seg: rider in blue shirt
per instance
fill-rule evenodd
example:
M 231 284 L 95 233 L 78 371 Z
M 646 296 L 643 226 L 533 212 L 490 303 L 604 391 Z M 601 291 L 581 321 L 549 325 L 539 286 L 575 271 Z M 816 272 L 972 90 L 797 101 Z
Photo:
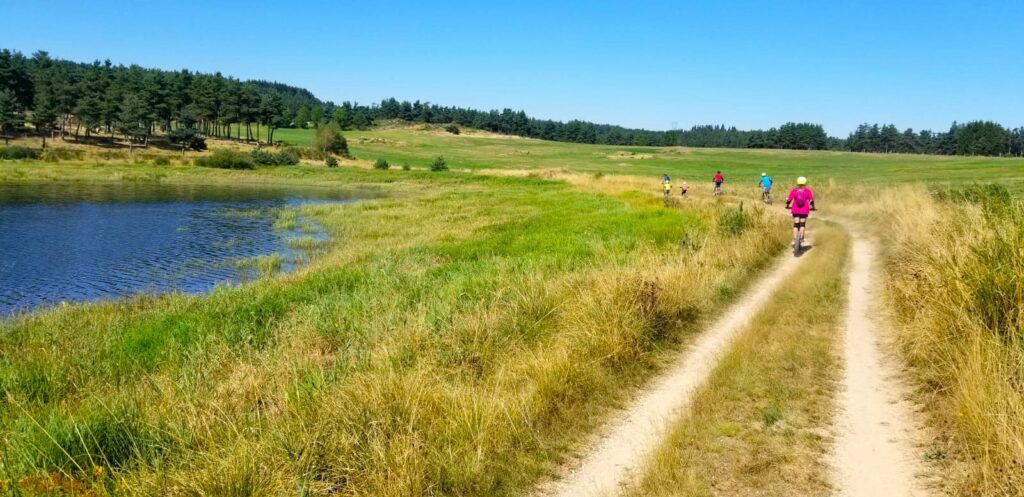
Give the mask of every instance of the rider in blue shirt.
M 759 181 L 759 184 L 762 189 L 762 199 L 767 203 L 771 203 L 770 191 L 773 183 L 771 178 L 767 174 L 766 172 L 763 172 Z

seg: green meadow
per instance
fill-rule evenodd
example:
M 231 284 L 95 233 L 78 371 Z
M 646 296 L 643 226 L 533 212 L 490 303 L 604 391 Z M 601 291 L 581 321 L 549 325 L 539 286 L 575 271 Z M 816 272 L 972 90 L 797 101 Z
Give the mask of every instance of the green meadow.
M 4 164 L 0 182 L 40 180 L 279 183 L 357 188 L 384 193 L 384 198 L 349 204 L 316 204 L 300 208 L 332 235 L 328 247 L 305 269 L 200 296 L 170 295 L 61 306 L 6 320 L 0 333 L 0 427 L 0 481 L 26 496 L 53 483 L 103 494 L 262 495 L 296 492 L 313 495 L 516 494 L 553 469 L 570 449 L 635 384 L 656 369 L 661 357 L 695 332 L 714 307 L 731 299 L 783 247 L 785 234 L 775 216 L 731 203 L 695 202 L 691 208 L 666 208 L 661 198 L 641 192 L 589 190 L 542 178 L 304 166 L 232 171 L 179 166 L 23 162 Z
M 447 133 L 439 126 L 424 125 L 422 130 L 405 127 L 345 132 L 351 152 L 360 159 L 371 160 L 384 158 L 394 165 L 407 164 L 414 167 L 428 167 L 438 155 L 444 156 L 452 168 L 475 170 L 505 169 L 520 170 L 559 169 L 574 172 L 648 176 L 655 179 L 668 172 L 675 181 L 687 180 L 691 185 L 710 184 L 713 173 L 720 168 L 726 176 L 726 188 L 748 188 L 754 191 L 760 172 L 767 172 L 783 184 L 791 183 L 798 176 L 807 176 L 820 186 L 834 183 L 839 187 L 864 185 L 879 186 L 913 183 L 952 184 L 999 181 L 1016 190 L 1024 189 L 1024 160 L 1017 158 L 973 157 L 816 151 L 613 146 L 552 142 L 469 131 L 458 136 Z M 301 145 L 310 143 L 314 130 L 280 129 L 275 134 L 290 143 Z

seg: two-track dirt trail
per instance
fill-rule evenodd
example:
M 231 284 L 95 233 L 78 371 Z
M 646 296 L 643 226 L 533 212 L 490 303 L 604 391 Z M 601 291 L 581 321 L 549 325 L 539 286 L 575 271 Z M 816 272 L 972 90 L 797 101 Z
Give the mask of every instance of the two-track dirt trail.
M 844 372 L 837 396 L 838 411 L 835 422 L 836 442 L 832 455 L 834 488 L 841 497 L 924 497 L 929 493 L 918 477 L 922 468 L 920 458 L 915 457 L 916 437 L 919 433 L 893 360 L 887 357 L 882 348 L 879 322 L 883 319 L 876 309 L 875 249 L 872 243 L 854 234 L 849 278 L 848 309 L 841 343 Z M 628 484 L 667 434 L 670 421 L 683 414 L 696 390 L 705 383 L 733 338 L 773 295 L 781 283 L 801 262 L 802 258 L 786 258 L 777 265 L 742 299 L 723 313 L 723 317 L 703 333 L 692 347 L 680 355 L 664 373 L 651 384 L 623 414 L 610 423 L 592 447 L 566 476 L 541 486 L 534 495 L 549 497 L 613 496 Z
M 836 445 L 833 460 L 835 482 L 839 495 L 846 497 L 918 497 L 928 495 L 916 477 L 921 471 L 920 459 L 914 455 L 916 427 L 912 420 L 912 410 L 904 399 L 904 390 L 898 380 L 898 371 L 882 352 L 878 323 L 881 318 L 873 302 L 873 271 L 875 247 L 863 238 L 853 241 L 851 267 L 849 276 L 848 311 L 843 339 L 843 358 L 845 369 L 840 390 Z
M 612 496 L 630 477 L 630 471 L 646 460 L 667 433 L 669 422 L 677 417 L 689 404 L 695 390 L 705 383 L 732 339 L 770 298 L 780 284 L 802 261 L 798 258 L 787 257 L 772 268 L 762 280 L 738 302 L 724 311 L 721 318 L 705 331 L 690 348 L 680 355 L 620 417 L 613 421 L 593 448 L 565 478 L 543 485 L 536 493 L 542 496 L 563 497 Z

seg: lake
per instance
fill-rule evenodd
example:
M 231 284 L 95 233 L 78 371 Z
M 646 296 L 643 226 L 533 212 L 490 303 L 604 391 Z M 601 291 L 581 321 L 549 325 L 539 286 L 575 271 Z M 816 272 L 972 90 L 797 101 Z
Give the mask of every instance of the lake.
M 84 301 L 142 293 L 207 292 L 221 282 L 240 283 L 260 276 L 255 266 L 244 261 L 275 254 L 273 268 L 289 272 L 308 259 L 308 251 L 289 247 L 289 238 L 325 239 L 326 233 L 309 220 L 300 219 L 294 228 L 282 229 L 274 225 L 281 209 L 313 202 L 351 202 L 361 197 L 357 192 L 315 188 L 172 185 L 150 183 L 0 183 L 0 316 L 66 301 Z

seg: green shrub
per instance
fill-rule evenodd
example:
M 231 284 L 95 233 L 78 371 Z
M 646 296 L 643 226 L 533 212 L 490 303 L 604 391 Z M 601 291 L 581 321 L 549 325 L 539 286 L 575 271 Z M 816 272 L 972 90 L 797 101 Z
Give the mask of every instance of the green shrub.
M 276 159 L 274 153 L 262 151 L 257 149 L 252 151 L 250 155 L 254 163 L 258 165 L 275 165 Z
M 306 147 L 288 147 L 287 150 L 301 159 L 312 160 L 318 160 L 322 161 L 332 154 L 318 150 Z
M 197 166 L 204 167 L 227 169 L 254 169 L 254 164 L 251 157 L 247 154 L 230 150 L 221 149 L 223 150 L 216 150 L 208 156 L 198 158 L 195 163 Z
M 459 135 L 460 131 L 459 127 L 453 124 L 448 125 L 444 129 L 448 132 L 455 135 Z
M 329 153 L 344 156 L 348 156 L 349 150 L 348 151 L 347 141 L 342 134 L 339 126 L 336 123 L 332 122 L 319 128 L 314 136 L 312 144 L 313 148 L 323 153 Z
M 250 153 L 253 162 L 257 165 L 277 166 L 292 165 L 297 165 L 300 161 L 298 154 L 291 149 L 285 149 L 279 152 L 268 152 L 261 150 L 255 150 Z
M 152 165 L 165 166 L 170 165 L 170 159 L 166 157 L 161 156 L 153 159 L 152 163 L 154 164 Z
M 718 221 L 719 229 L 724 233 L 731 236 L 739 236 L 750 227 L 754 224 L 754 220 L 750 214 L 744 211 L 742 202 L 737 210 L 731 210 L 719 216 Z
M 411 170 L 411 166 L 407 165 L 409 164 L 405 164 L 401 166 L 401 169 L 404 171 L 409 171 Z
M 40 151 L 36 149 L 20 146 L 12 146 L 8 147 L 0 147 L 0 160 L 38 159 L 41 157 Z
M 298 165 L 300 160 L 298 155 L 294 153 L 293 149 L 285 149 L 277 154 L 278 160 L 278 165 Z
M 448 167 L 446 162 L 443 156 L 438 156 L 432 164 L 431 167 L 431 171 L 447 171 Z
M 338 167 L 338 161 L 335 157 L 331 156 L 327 156 L 325 160 L 325 162 L 326 166 L 330 168 L 334 168 Z
M 390 168 L 390 164 L 384 159 L 377 159 L 373 166 L 375 169 L 386 170 Z
M 203 136 L 196 130 L 192 128 L 176 128 L 168 133 L 167 137 L 169 142 L 178 146 L 181 148 L 182 153 L 186 150 L 203 151 L 207 149 L 207 145 Z

